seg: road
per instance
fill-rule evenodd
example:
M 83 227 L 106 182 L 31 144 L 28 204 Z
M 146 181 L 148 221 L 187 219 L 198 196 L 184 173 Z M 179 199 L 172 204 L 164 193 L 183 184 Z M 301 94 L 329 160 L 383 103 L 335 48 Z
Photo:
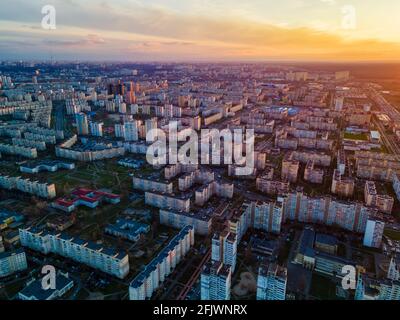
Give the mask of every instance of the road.
M 380 107 L 382 112 L 386 113 L 391 119 L 393 121 L 397 123 L 400 123 L 400 112 L 388 102 L 386 100 L 372 85 L 368 85 L 368 89 L 371 97 L 374 102 Z
M 378 129 L 381 134 L 382 139 L 384 143 L 392 153 L 396 155 L 400 155 L 400 148 L 397 142 L 390 136 L 386 133 L 386 129 L 378 120 L 374 121 L 374 122 Z
M 400 123 L 400 112 L 388 102 L 386 100 L 372 85 L 368 85 L 368 91 L 372 100 L 378 105 L 381 111 L 389 116 L 391 120 L 395 123 Z M 400 155 L 400 148 L 396 140 L 392 137 L 387 134 L 385 128 L 379 120 L 373 121 L 377 126 L 381 134 L 383 141 L 393 154 Z

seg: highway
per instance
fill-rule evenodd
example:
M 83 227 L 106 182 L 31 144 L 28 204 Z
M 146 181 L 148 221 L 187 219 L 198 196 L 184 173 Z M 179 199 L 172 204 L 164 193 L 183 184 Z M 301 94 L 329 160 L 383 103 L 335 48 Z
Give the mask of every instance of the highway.
M 394 107 L 389 103 L 386 100 L 376 89 L 371 86 L 373 85 L 368 85 L 368 89 L 372 100 L 377 104 L 382 112 L 388 115 L 393 122 L 397 124 L 398 122 L 400 125 L 400 112 Z M 380 132 L 384 143 L 389 148 L 392 153 L 396 155 L 400 155 L 400 148 L 396 140 L 392 137 L 387 134 L 385 128 L 380 121 L 376 120 L 378 121 L 374 121 Z
M 370 95 L 373 101 L 380 107 L 382 112 L 386 113 L 391 119 L 393 121 L 396 123 L 400 123 L 400 112 L 388 102 L 386 100 L 380 93 L 376 91 L 377 90 L 370 85 L 368 87 Z
M 384 126 L 377 120 L 378 121 L 374 121 L 375 124 L 378 128 L 381 134 L 382 139 L 384 143 L 389 149 L 392 153 L 396 155 L 400 155 L 400 148 L 398 144 L 392 137 L 387 135 L 385 131 L 386 130 Z

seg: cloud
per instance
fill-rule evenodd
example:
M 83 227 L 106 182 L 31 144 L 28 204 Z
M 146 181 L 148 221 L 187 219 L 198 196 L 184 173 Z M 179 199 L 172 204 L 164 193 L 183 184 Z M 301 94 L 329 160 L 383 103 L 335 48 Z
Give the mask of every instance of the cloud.
M 66 55 L 65 48 L 79 48 L 79 52 L 66 52 L 73 54 L 86 54 L 88 58 L 96 56 L 127 58 L 133 52 L 147 58 L 146 53 L 152 53 L 151 58 L 208 59 L 328 59 L 350 60 L 355 59 L 398 59 L 400 51 L 399 44 L 375 39 L 350 39 L 325 31 L 324 22 L 315 20 L 315 28 L 297 27 L 257 22 L 244 19 L 206 17 L 201 15 L 183 14 L 158 6 L 142 5 L 136 1 L 120 3 L 120 1 L 110 2 L 83 2 L 54 0 L 57 11 L 57 30 L 45 31 L 39 29 L 41 16 L 40 11 L 41 0 L 35 3 L 18 0 L 2 0 L 4 9 L 0 14 L 0 20 L 8 21 L 0 26 L 0 39 L 15 40 L 15 47 L 18 41 L 22 42 L 26 39 L 43 46 L 43 50 L 52 50 Z M 297 1 L 298 6 L 307 5 L 302 1 Z M 333 5 L 332 0 L 319 0 Z M 13 24 L 20 26 L 13 29 Z M 16 7 L 24 9 L 19 12 Z

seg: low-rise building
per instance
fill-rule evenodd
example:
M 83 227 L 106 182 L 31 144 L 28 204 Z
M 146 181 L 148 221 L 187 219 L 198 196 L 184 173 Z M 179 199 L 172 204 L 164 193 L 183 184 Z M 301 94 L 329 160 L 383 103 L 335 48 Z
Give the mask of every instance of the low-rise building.
M 71 212 L 75 210 L 80 206 L 85 206 L 92 209 L 97 207 L 104 202 L 112 204 L 116 204 L 120 202 L 120 195 L 115 194 L 99 190 L 94 190 L 82 188 L 77 188 L 72 192 L 70 196 L 58 199 L 52 203 L 52 206 L 57 209 L 67 212 Z
M 34 279 L 27 284 L 18 294 L 18 298 L 21 300 L 54 300 L 61 299 L 69 291 L 73 288 L 74 284 L 73 280 L 69 278 L 68 274 L 57 273 L 55 280 L 56 289 L 50 288 L 43 288 L 42 283 L 42 279 Z
M 135 221 L 124 219 L 118 219 L 116 223 L 106 226 L 105 231 L 108 234 L 131 241 L 135 242 L 140 240 L 141 235 L 148 233 L 150 230 L 150 226 L 146 224 Z

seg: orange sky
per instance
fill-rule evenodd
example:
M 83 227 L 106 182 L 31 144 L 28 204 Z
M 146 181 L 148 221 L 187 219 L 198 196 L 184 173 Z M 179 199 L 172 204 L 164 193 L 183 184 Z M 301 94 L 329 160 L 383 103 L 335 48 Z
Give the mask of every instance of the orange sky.
M 221 0 L 148 0 L 144 1 L 132 0 L 96 1 L 56 0 L 44 2 L 55 5 L 57 16 L 57 30 L 41 30 L 41 1 L 15 0 L 2 0 L 2 10 L 0 14 L 0 58 L 39 58 L 46 59 L 53 57 L 62 59 L 157 60 L 331 60 L 339 61 L 358 60 L 400 60 L 400 38 L 397 31 L 400 27 L 397 16 L 400 11 L 400 1 L 388 0 L 381 1 L 369 0 L 283 0 L 279 1 L 261 0 L 251 0 L 244 2 Z

